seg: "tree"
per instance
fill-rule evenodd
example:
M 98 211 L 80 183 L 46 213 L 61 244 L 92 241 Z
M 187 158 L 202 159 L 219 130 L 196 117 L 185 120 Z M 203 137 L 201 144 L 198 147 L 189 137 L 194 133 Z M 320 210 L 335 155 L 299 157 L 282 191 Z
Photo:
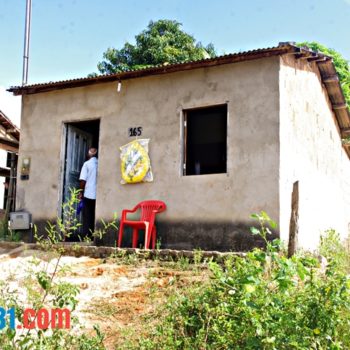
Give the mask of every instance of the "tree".
M 115 73 L 150 67 L 162 64 L 170 64 L 215 57 L 216 53 L 213 45 L 210 44 L 205 47 L 200 42 L 196 42 L 195 38 L 181 30 L 182 24 L 176 21 L 163 19 L 155 22 L 151 21 L 146 29 L 139 34 L 135 36 L 136 45 L 126 42 L 121 49 L 109 48 L 103 54 L 103 61 L 98 63 L 97 67 L 100 73 L 106 74 Z
M 319 51 L 333 58 L 334 65 L 336 70 L 339 77 L 340 84 L 342 88 L 347 105 L 350 106 L 350 66 L 348 61 L 338 52 L 319 43 L 315 42 L 305 42 L 297 44 L 300 46 L 307 46 L 315 51 Z

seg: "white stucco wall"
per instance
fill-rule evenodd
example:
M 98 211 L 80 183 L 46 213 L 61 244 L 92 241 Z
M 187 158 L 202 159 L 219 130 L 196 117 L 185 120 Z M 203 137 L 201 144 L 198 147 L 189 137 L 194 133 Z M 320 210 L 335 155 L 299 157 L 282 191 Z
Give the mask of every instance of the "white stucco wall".
M 280 77 L 280 218 L 281 239 L 288 240 L 291 205 L 291 197 L 293 182 L 299 181 L 299 243 L 301 247 L 308 249 L 315 249 L 318 244 L 320 234 L 330 228 L 337 230 L 344 238 L 348 233 L 350 218 L 350 161 L 341 143 L 341 139 L 336 124 L 326 90 L 323 86 L 315 63 L 309 63 L 304 60 L 296 60 L 290 56 L 281 57 Z

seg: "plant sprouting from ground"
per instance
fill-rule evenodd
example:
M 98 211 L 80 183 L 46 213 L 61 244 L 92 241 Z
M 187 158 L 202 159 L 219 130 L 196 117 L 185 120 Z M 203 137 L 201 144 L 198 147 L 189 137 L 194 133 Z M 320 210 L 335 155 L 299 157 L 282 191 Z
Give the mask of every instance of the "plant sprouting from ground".
M 251 227 L 250 230 L 253 235 L 257 235 L 261 237 L 269 249 L 269 242 L 268 237 L 272 235 L 272 230 L 271 232 L 270 228 L 274 230 L 277 228 L 277 223 L 271 219 L 267 213 L 263 211 L 259 212 L 261 213 L 256 213 L 251 215 L 251 218 L 257 221 L 259 225 L 259 227 Z
M 111 229 L 117 230 L 118 228 L 116 224 L 117 217 L 117 213 L 115 213 L 114 212 L 112 221 L 106 222 L 105 220 L 101 219 L 100 222 L 100 227 L 95 229 L 91 234 L 92 238 L 95 238 L 101 240 L 106 233 Z M 84 240 L 88 242 L 92 241 L 91 240 L 89 237 L 85 237 Z M 80 239 L 82 238 L 80 237 L 79 237 Z
M 328 264 L 335 264 L 339 270 L 345 273 L 350 273 L 350 250 L 348 244 L 348 240 L 342 243 L 339 233 L 332 229 L 328 229 L 323 235 L 321 235 L 319 251 L 320 255 L 326 258 Z

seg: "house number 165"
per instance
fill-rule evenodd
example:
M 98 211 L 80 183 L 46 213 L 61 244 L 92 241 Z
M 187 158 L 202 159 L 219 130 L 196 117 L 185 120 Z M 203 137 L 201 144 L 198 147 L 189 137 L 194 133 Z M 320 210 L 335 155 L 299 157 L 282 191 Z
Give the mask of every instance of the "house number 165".
M 142 135 L 142 127 L 132 127 L 128 129 L 129 133 L 129 137 L 140 136 Z

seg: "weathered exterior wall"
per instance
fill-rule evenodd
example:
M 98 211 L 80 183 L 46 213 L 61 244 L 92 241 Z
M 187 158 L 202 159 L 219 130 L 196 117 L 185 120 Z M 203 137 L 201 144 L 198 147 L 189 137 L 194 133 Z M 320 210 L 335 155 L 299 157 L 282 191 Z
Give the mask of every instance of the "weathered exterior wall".
M 316 63 L 309 63 L 305 60 L 296 60 L 290 56 L 281 57 L 280 82 L 280 101 L 281 105 L 280 128 L 280 223 L 281 237 L 287 241 L 291 208 L 291 197 L 293 182 L 299 180 L 299 240 L 300 246 L 309 249 L 315 249 L 318 244 L 320 234 L 331 227 L 341 233 L 343 237 L 348 234 L 348 225 L 350 221 L 350 161 L 341 144 L 341 140 L 328 96 L 319 76 Z
M 111 219 L 114 211 L 120 213 L 123 208 L 131 208 L 141 200 L 150 199 L 160 199 L 166 202 L 168 210 L 159 216 L 159 230 L 163 246 L 171 247 L 233 250 L 247 249 L 252 240 L 249 235 L 241 235 L 247 228 L 250 213 L 264 209 L 274 218 L 278 217 L 279 209 L 278 178 L 279 146 L 278 142 L 279 124 L 279 57 L 247 62 L 123 81 L 121 93 L 117 93 L 115 82 L 25 96 L 21 126 L 20 165 L 22 157 L 31 156 L 31 172 L 29 181 L 18 181 L 17 207 L 29 210 L 37 222 L 56 217 L 59 205 L 62 162 L 63 129 L 64 123 L 100 118 L 99 170 L 96 209 L 97 218 Z M 228 127 L 227 174 L 182 176 L 182 109 L 222 104 L 228 102 Z M 133 185 L 120 185 L 119 147 L 131 140 L 128 136 L 127 129 L 134 126 L 143 126 L 143 138 L 151 138 L 150 154 L 155 182 Z

